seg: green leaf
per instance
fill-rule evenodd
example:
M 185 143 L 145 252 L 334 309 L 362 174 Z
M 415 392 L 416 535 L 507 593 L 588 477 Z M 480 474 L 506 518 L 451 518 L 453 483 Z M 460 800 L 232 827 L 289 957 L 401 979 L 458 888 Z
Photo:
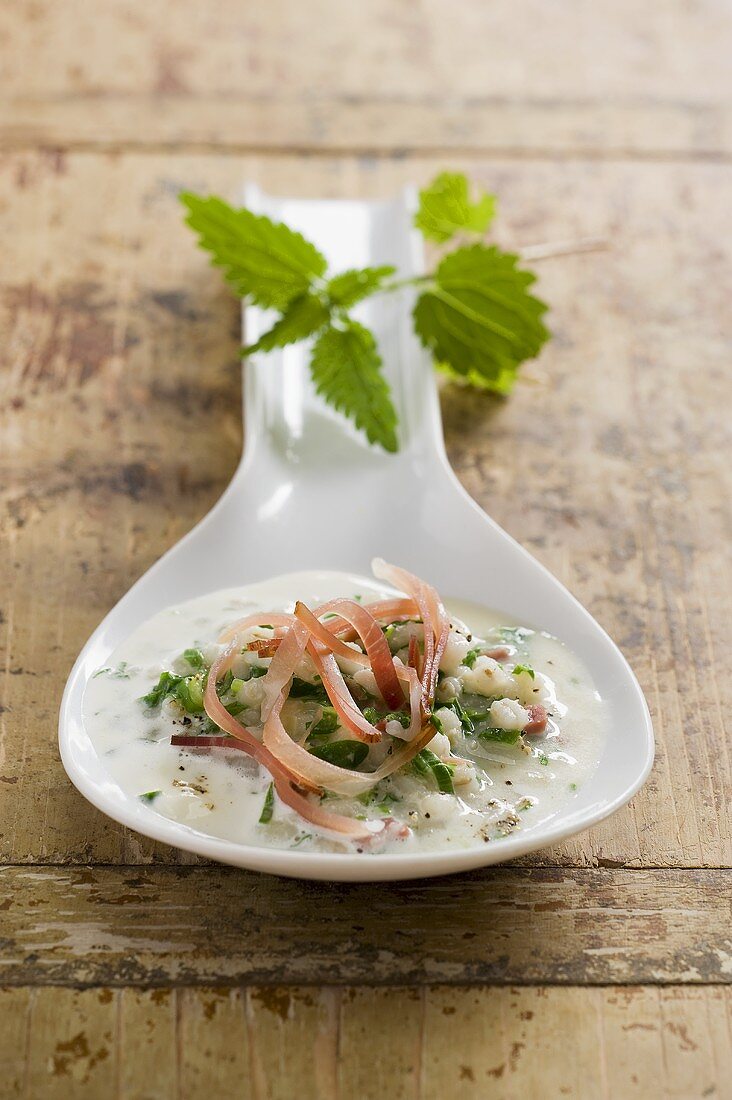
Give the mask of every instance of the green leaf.
M 203 668 L 205 663 L 204 656 L 200 649 L 194 648 L 189 648 L 184 651 L 182 655 L 184 660 L 194 669 L 199 670 Z
M 182 681 L 183 677 L 175 675 L 165 670 L 160 676 L 157 684 L 145 695 L 140 699 L 144 704 L 151 708 L 158 707 L 168 695 L 174 694 Z
M 358 322 L 349 320 L 343 327 L 328 327 L 318 338 L 314 346 L 311 361 L 311 370 L 317 391 L 328 403 L 352 419 L 358 428 L 364 431 L 370 442 L 380 444 L 386 451 L 395 452 L 398 448 L 396 432 L 397 416 L 392 402 L 388 385 L 381 371 L 381 362 L 372 333 Z
M 139 795 L 140 800 L 146 802 L 151 803 L 163 792 L 159 790 L 152 790 Z
M 339 717 L 337 711 L 331 706 L 322 706 L 323 713 L 321 718 L 315 726 L 311 728 L 308 734 L 308 741 L 314 741 L 325 738 L 337 730 L 339 724 Z
M 465 666 L 472 669 L 478 657 L 482 652 L 480 647 L 475 647 L 468 651 L 462 661 Z
M 311 683 L 294 676 L 292 680 L 289 695 L 292 698 L 298 698 L 307 699 L 318 703 L 325 707 L 329 705 L 330 701 L 322 682 Z
M 266 824 L 270 822 L 272 818 L 274 809 L 274 784 L 270 783 L 266 793 L 262 810 L 258 820 L 260 824 Z
M 443 172 L 436 177 L 429 186 L 419 193 L 420 203 L 413 222 L 424 236 L 439 243 L 445 243 L 461 230 L 481 234 L 485 233 L 495 214 L 496 200 L 494 196 L 484 192 L 476 203 L 470 202 L 468 180 L 462 173 Z
M 454 794 L 454 789 L 452 777 L 453 773 L 453 768 L 439 759 L 431 750 L 424 748 L 413 758 L 412 765 L 413 769 L 422 777 L 432 776 L 437 784 L 438 789 L 444 793 Z
M 200 246 L 211 254 L 213 264 L 223 269 L 226 280 L 242 298 L 248 296 L 259 306 L 283 310 L 296 297 L 308 291 L 313 281 L 323 276 L 327 268 L 326 260 L 316 247 L 297 232 L 262 215 L 256 215 L 245 208 L 234 208 L 216 196 L 203 197 L 184 191 L 179 198 L 188 211 L 186 222 L 198 234 Z
M 268 351 L 276 347 L 282 347 L 309 337 L 322 328 L 330 319 L 330 312 L 320 299 L 312 294 L 307 293 L 299 296 L 290 302 L 282 316 L 255 343 L 244 348 L 242 353 L 247 356 L 259 351 Z
M 348 308 L 367 297 L 381 287 L 386 278 L 396 273 L 396 269 L 390 265 L 376 267 L 368 267 L 361 269 L 350 269 L 331 278 L 325 288 L 328 296 L 333 303 L 342 308 Z
M 475 245 L 457 250 L 444 258 L 435 271 L 435 283 L 419 297 L 414 309 L 415 329 L 422 342 L 433 354 L 439 365 L 445 364 L 464 379 L 504 393 L 511 388 L 518 365 L 526 359 L 536 356 L 549 335 L 541 320 L 547 306 L 527 289 L 535 282 L 535 276 L 517 267 L 517 257 L 492 246 Z
M 535 672 L 533 668 L 527 665 L 523 664 L 516 664 L 512 670 L 512 674 L 517 675 L 524 673 L 528 674 L 533 681 L 535 678 Z
M 311 749 L 311 754 L 336 766 L 350 769 L 357 768 L 365 759 L 368 754 L 368 746 L 363 742 L 356 740 L 349 740 L 345 739 Z
M 508 730 L 496 727 L 484 727 L 475 732 L 480 740 L 498 742 L 508 744 L 515 744 L 519 739 L 521 731 L 517 729 L 513 730 Z
M 183 678 L 177 686 L 175 694 L 177 700 L 188 713 L 199 714 L 204 711 L 204 690 L 201 675 Z

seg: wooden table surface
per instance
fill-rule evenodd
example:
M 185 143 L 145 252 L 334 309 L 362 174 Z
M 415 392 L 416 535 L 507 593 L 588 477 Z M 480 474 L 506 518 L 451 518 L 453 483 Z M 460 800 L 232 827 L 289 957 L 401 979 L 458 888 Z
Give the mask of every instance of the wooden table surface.
M 218 0 L 208 5 L 188 0 L 5 0 L 0 11 L 0 318 L 1 749 L 0 1096 L 31 1098 L 411 1098 L 732 1096 L 732 769 L 723 722 L 729 683 L 730 405 L 732 202 L 732 6 L 722 0 L 561 0 L 373 0 Z M 447 387 L 441 396 L 449 456 L 470 494 L 570 587 L 625 650 L 648 696 L 659 746 L 652 778 L 630 806 L 586 835 L 508 866 L 430 882 L 375 887 L 299 883 L 214 867 L 130 833 L 93 810 L 66 780 L 55 745 L 58 701 L 73 659 L 94 626 L 137 577 L 211 507 L 235 468 L 241 445 L 238 308 L 182 226 L 176 194 L 182 187 L 234 195 L 245 177 L 282 194 L 376 196 L 454 165 L 500 195 L 499 239 L 514 246 L 599 235 L 607 249 L 542 261 L 541 293 L 552 305 L 553 342 L 506 402 Z

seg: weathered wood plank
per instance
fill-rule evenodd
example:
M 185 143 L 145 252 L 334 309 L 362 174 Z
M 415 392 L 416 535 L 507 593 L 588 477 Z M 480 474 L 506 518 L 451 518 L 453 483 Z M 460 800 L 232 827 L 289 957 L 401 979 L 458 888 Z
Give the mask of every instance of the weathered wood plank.
M 200 145 L 237 150 L 473 150 L 715 155 L 732 152 L 732 108 L 729 101 L 728 59 L 732 43 L 730 9 L 711 0 L 690 6 L 675 0 L 639 7 L 630 0 L 600 0 L 589 9 L 578 0 L 550 9 L 539 0 L 517 5 L 508 0 L 464 0 L 458 11 L 444 0 L 424 5 L 415 0 L 359 2 L 278 0 L 264 7 L 225 0 L 204 11 L 191 0 L 97 5 L 94 21 L 88 20 L 83 0 L 9 0 L 0 14 L 4 51 L 4 93 L 0 107 L 0 137 L 4 143 L 110 146 Z
M 573 590 L 623 647 L 647 691 L 659 741 L 652 779 L 632 807 L 587 834 L 535 859 L 549 863 L 729 866 L 732 862 L 732 770 L 721 705 L 730 675 L 727 629 L 732 613 L 728 576 L 732 485 L 725 449 L 728 426 L 723 392 L 732 333 L 729 310 L 732 228 L 726 169 L 710 166 L 457 161 L 502 197 L 498 233 L 506 243 L 520 244 L 600 233 L 612 239 L 607 252 L 544 261 L 540 291 L 552 303 L 555 340 L 506 403 L 445 387 L 443 403 L 448 449 L 456 470 L 472 495 Z M 0 716 L 0 858 L 8 862 L 148 862 L 182 857 L 125 832 L 89 807 L 64 778 L 54 742 L 57 707 L 67 670 L 90 631 L 136 577 L 210 507 L 234 469 L 240 445 L 237 309 L 182 227 L 174 194 L 183 186 L 234 194 L 243 176 L 254 177 L 272 190 L 310 194 L 388 194 L 407 180 L 426 180 L 440 163 L 311 158 L 251 159 L 33 154 L 4 156 L 0 164 L 0 320 L 7 335 L 0 348 L 0 540 L 11 567 L 0 573 L 2 704 Z
M 16 868 L 0 871 L 0 896 L 4 930 L 0 953 L 0 975 L 4 984 L 168 984 L 311 983 L 315 984 L 472 983 L 723 983 L 732 981 L 732 871 L 623 871 L 498 869 L 420 883 L 357 886 L 291 881 L 220 868 Z
M 10 1024 L 16 1010 L 24 1033 L 17 1045 L 4 1044 L 3 1097 L 71 1100 L 114 1095 L 123 1100 L 191 1100 L 210 1095 L 255 1100 L 289 1100 L 294 1095 L 329 1100 L 400 1100 L 436 1100 L 458 1094 L 468 1100 L 519 1100 L 527 1095 L 564 1096 L 580 1100 L 617 1096 L 625 1099 L 725 1096 L 732 1067 L 732 990 L 715 987 L 536 988 L 484 987 L 462 990 L 437 986 L 415 992 L 407 988 L 322 990 L 282 987 L 274 989 L 108 990 L 0 990 L 0 1011 Z M 119 1021 L 139 1016 L 146 1023 L 132 1044 Z M 176 1067 L 164 1077 L 149 1060 L 153 1049 L 163 1065 Z M 326 1033 L 319 1029 L 318 1020 L 328 1020 Z

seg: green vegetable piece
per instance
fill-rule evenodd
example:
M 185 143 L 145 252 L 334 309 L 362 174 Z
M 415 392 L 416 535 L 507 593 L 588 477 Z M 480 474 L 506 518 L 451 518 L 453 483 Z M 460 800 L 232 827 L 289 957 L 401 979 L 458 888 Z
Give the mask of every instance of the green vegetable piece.
M 204 691 L 201 674 L 184 678 L 177 686 L 175 694 L 177 700 L 180 704 L 188 713 L 195 714 L 203 713 L 204 707 Z
M 395 274 L 396 269 L 391 265 L 376 267 L 368 267 L 361 269 L 350 269 L 331 278 L 326 285 L 325 291 L 331 301 L 340 308 L 348 308 L 380 289 L 385 279 Z
M 213 264 L 223 269 L 225 279 L 241 297 L 249 296 L 253 302 L 263 307 L 284 310 L 293 299 L 308 292 L 314 280 L 323 276 L 327 267 L 325 257 L 299 233 L 262 215 L 257 215 L 244 208 L 235 208 L 217 197 L 203 197 L 184 191 L 179 198 L 188 211 L 186 222 L 198 235 L 200 246 L 211 254 Z
M 307 338 L 316 333 L 326 325 L 330 318 L 330 311 L 318 297 L 308 293 L 298 296 L 288 305 L 286 310 L 270 329 L 266 332 L 253 344 L 242 349 L 242 355 L 249 356 L 260 351 L 269 351 L 276 347 L 283 347 Z
M 452 766 L 442 762 L 431 750 L 424 748 L 416 755 L 412 762 L 413 769 L 421 776 L 425 778 L 431 775 L 434 779 L 439 790 L 445 793 L 454 794 L 454 787 L 452 778 L 454 770 Z
M 250 667 L 250 679 L 254 679 L 259 678 L 267 674 L 268 668 L 264 666 L 254 665 Z
M 291 698 L 300 698 L 309 700 L 320 704 L 325 707 L 329 705 L 330 701 L 328 696 L 321 682 L 313 684 L 297 677 L 293 677 L 289 694 Z
M 414 224 L 426 238 L 441 243 L 448 241 L 457 233 L 464 231 L 480 234 L 485 233 L 495 214 L 496 200 L 492 194 L 483 193 L 476 203 L 470 202 L 468 180 L 463 173 L 442 172 L 428 186 L 419 193 L 419 207 L 414 219 Z
M 189 648 L 184 651 L 182 655 L 185 661 L 193 668 L 197 670 L 203 669 L 205 662 L 203 654 L 200 649 L 194 648 Z
M 321 737 L 335 732 L 339 725 L 339 719 L 335 708 L 328 706 L 323 708 L 323 715 L 317 724 L 310 730 L 309 737 Z
M 481 740 L 498 742 L 512 745 L 517 743 L 521 734 L 521 730 L 508 730 L 496 727 L 487 727 L 476 730 L 477 737 Z
M 245 682 L 244 680 L 235 677 L 232 680 L 230 687 L 231 692 L 235 694 L 239 693 Z
M 311 749 L 311 754 L 336 766 L 349 769 L 355 769 L 365 760 L 369 750 L 365 743 L 357 740 L 340 740 L 327 744 L 321 745 Z
M 321 333 L 314 346 L 311 359 L 311 373 L 318 393 L 331 405 L 352 419 L 358 428 L 364 431 L 368 440 L 379 445 L 390 453 L 398 450 L 396 430 L 397 418 L 388 384 L 382 372 L 382 362 L 372 333 L 357 321 L 347 320 L 339 327 L 330 326 Z
M 149 692 L 142 697 L 141 701 L 147 706 L 151 708 L 158 707 L 166 697 L 175 693 L 178 686 L 182 681 L 183 678 L 165 670 L 160 676 L 157 685 Z
M 538 758 L 540 765 L 547 766 L 549 763 L 549 757 L 545 754 L 541 753 Z
M 513 674 L 518 675 L 524 673 L 528 674 L 533 681 L 535 678 L 535 672 L 533 668 L 527 665 L 523 664 L 516 664 L 513 669 Z
M 162 790 L 152 790 L 139 795 L 140 800 L 145 802 L 152 803 L 158 796 L 162 794 Z
M 472 669 L 475 664 L 477 658 L 481 653 L 482 651 L 480 647 L 476 647 L 469 650 L 463 659 L 462 664 Z
M 266 793 L 262 810 L 259 819 L 259 824 L 267 824 L 271 821 L 273 814 L 275 801 L 274 790 L 274 783 L 270 783 Z
M 546 305 L 528 292 L 528 287 L 535 282 L 535 276 L 517 267 L 518 257 L 492 246 L 474 245 L 451 253 L 442 260 L 436 271 L 434 284 L 421 294 L 416 303 L 413 314 L 416 332 L 422 342 L 433 354 L 438 366 L 474 385 L 507 394 L 513 385 L 518 367 L 522 361 L 536 356 L 549 335 L 541 320 Z

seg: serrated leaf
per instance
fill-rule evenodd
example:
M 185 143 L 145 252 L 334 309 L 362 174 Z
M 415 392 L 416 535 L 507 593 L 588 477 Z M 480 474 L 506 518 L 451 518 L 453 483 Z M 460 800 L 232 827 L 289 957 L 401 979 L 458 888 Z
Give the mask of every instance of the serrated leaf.
M 468 179 L 461 173 L 443 172 L 436 177 L 429 186 L 419 193 L 419 207 L 413 222 L 424 236 L 439 243 L 448 242 L 457 232 L 468 231 L 480 234 L 485 233 L 495 214 L 496 204 L 495 196 L 484 192 L 476 202 L 470 202 Z
M 395 273 L 396 269 L 391 264 L 378 267 L 368 267 L 361 269 L 350 269 L 331 278 L 327 284 L 326 291 L 331 301 L 343 308 L 348 308 L 367 297 L 380 287 L 387 278 Z
M 395 452 L 398 448 L 396 430 L 397 418 L 387 383 L 381 371 L 381 361 L 372 332 L 357 322 L 350 320 L 342 327 L 328 327 L 318 338 L 313 348 L 311 363 L 311 372 L 317 391 L 331 405 L 352 419 L 358 428 L 364 431 L 370 442 L 380 444 L 386 451 Z
M 190 193 L 181 193 L 180 199 L 189 212 L 185 222 L 198 234 L 200 246 L 211 254 L 213 265 L 223 268 L 226 280 L 241 297 L 250 297 L 253 302 L 266 308 L 284 309 L 294 298 L 308 291 L 314 279 L 322 277 L 327 269 L 326 260 L 316 247 L 297 232 L 262 215 L 256 215 L 245 208 L 235 208 L 217 197 L 203 197 Z
M 320 299 L 310 294 L 304 294 L 294 299 L 287 307 L 283 314 L 268 331 L 263 334 L 255 343 L 244 348 L 243 355 L 250 355 L 258 351 L 267 351 L 277 347 L 282 347 L 306 338 L 317 332 L 329 321 L 330 312 Z
M 510 391 L 519 363 L 536 356 L 549 335 L 541 320 L 547 307 L 541 300 L 530 294 L 528 289 L 535 281 L 535 276 L 517 267 L 518 257 L 494 247 L 477 245 L 455 251 L 444 258 L 435 272 L 433 285 L 418 298 L 413 315 L 417 334 L 439 364 L 445 364 L 466 380 L 503 393 Z

